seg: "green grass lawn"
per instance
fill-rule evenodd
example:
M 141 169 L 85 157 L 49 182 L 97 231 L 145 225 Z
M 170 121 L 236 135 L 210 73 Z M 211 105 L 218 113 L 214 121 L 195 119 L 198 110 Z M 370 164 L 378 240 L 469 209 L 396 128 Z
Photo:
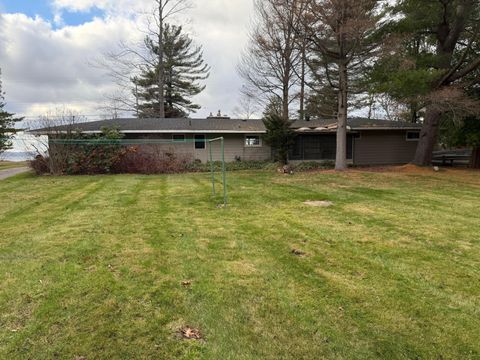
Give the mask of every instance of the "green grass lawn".
M 288 176 L 264 172 L 228 173 L 231 206 L 226 210 L 215 207 L 220 200 L 211 200 L 209 174 L 166 176 L 33 177 L 28 173 L 0 182 L 0 359 L 375 359 L 479 359 L 480 353 L 480 179 L 479 172 L 453 171 L 437 173 L 383 173 L 363 172 L 303 174 Z M 178 331 L 186 325 L 200 330 L 203 340 L 184 340 Z M 302 203 L 308 200 L 328 200 L 335 203 L 331 208 L 308 207 Z M 293 248 L 307 253 L 304 257 L 292 254 Z
M 18 162 L 4 161 L 0 161 L 0 171 L 2 170 L 14 168 L 23 167 L 28 166 L 27 162 Z

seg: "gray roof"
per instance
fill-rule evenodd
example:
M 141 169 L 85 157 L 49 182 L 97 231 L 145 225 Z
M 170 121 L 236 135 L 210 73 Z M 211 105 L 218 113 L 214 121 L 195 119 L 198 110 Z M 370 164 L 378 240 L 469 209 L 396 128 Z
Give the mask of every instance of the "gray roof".
M 177 118 L 173 119 L 145 118 L 125 118 L 81 123 L 73 125 L 39 129 L 30 131 L 35 134 L 45 134 L 64 131 L 73 129 L 82 132 L 98 132 L 103 128 L 116 128 L 122 132 L 127 133 L 164 133 L 187 132 L 195 133 L 199 132 L 218 133 L 262 133 L 266 131 L 265 127 L 262 120 L 220 119 L 220 118 L 196 119 Z M 388 130 L 399 129 L 401 130 L 420 129 L 421 125 L 402 122 L 356 118 L 348 119 L 348 125 L 351 131 L 362 130 Z M 304 131 L 333 131 L 336 124 L 336 119 L 328 120 L 298 121 L 294 122 L 292 127 L 296 129 L 300 129 Z

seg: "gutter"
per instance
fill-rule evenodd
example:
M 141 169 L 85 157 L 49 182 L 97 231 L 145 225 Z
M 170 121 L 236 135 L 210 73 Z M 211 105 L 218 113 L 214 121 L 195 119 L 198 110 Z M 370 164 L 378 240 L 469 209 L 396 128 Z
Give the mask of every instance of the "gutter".
M 255 131 L 217 130 L 121 130 L 120 133 L 125 134 L 265 134 L 267 131 Z M 29 132 L 33 135 L 51 135 L 75 133 L 76 131 L 54 131 L 50 132 L 40 131 L 42 132 L 34 131 Z M 78 131 L 80 133 L 85 134 L 102 134 L 102 131 L 98 130 L 94 130 L 92 131 Z
M 240 130 L 183 130 L 121 130 L 120 133 L 125 134 L 266 134 L 266 130 L 254 130 L 250 131 L 246 130 L 238 131 Z M 421 127 L 404 127 L 400 128 L 394 127 L 366 127 L 364 128 L 348 128 L 347 131 L 355 132 L 362 131 L 412 131 L 421 130 Z M 33 135 L 45 135 L 68 134 L 73 132 L 71 131 L 54 131 L 50 132 L 44 131 L 29 131 L 27 132 Z M 316 129 L 306 130 L 293 129 L 299 134 L 304 133 L 336 133 L 336 129 L 314 130 Z M 100 134 L 103 132 L 99 130 L 93 130 L 89 131 L 79 131 L 83 134 Z

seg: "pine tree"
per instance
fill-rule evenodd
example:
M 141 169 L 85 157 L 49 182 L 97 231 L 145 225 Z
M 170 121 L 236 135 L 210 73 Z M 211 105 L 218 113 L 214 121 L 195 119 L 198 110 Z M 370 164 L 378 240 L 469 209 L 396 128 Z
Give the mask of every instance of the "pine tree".
M 311 95 L 307 97 L 306 102 L 306 118 L 323 119 L 327 119 L 329 120 L 336 119 L 337 115 L 338 107 L 338 95 L 332 87 L 328 86 L 324 86 L 314 90 Z
M 199 94 L 205 89 L 205 85 L 201 85 L 199 81 L 208 79 L 210 67 L 204 62 L 202 48 L 193 44 L 193 40 L 186 34 L 184 34 L 181 26 L 170 25 L 166 24 L 164 32 L 163 45 L 163 65 L 165 77 L 164 92 L 166 118 L 185 117 L 199 109 L 199 105 L 193 103 L 192 97 Z M 139 106 L 138 111 L 140 117 L 158 117 L 160 112 L 158 77 L 160 66 L 151 67 L 146 65 L 142 70 L 140 75 L 131 81 L 138 87 Z M 158 54 L 158 45 L 148 36 L 145 40 L 145 45 L 152 54 Z
M 266 144 L 270 146 L 274 152 L 276 159 L 284 165 L 288 163 L 288 153 L 290 148 L 294 143 L 296 134 L 292 128 L 291 129 L 292 122 L 286 119 L 279 113 L 271 113 L 265 115 L 263 121 L 267 131 L 263 138 Z
M 14 126 L 15 122 L 21 121 L 21 118 L 15 118 L 13 114 L 5 111 L 4 108 L 5 105 L 4 100 L 4 93 L 2 90 L 2 82 L 0 78 L 0 154 L 6 150 L 11 149 L 12 145 L 11 139 L 16 132 L 16 130 Z M 1 75 L 1 69 L 0 71 L 0 77 Z
M 468 95 L 465 89 L 473 84 L 479 85 L 478 77 L 473 76 L 480 67 L 480 30 L 478 23 L 480 4 L 478 0 L 400 0 L 395 3 L 386 23 L 386 29 L 391 35 L 406 39 L 398 50 L 386 51 L 377 75 L 378 88 L 395 99 L 411 104 L 412 120 L 416 120 L 418 109 L 425 109 L 422 131 L 413 164 L 427 166 L 431 164 L 433 151 L 437 143 L 441 118 L 445 116 L 470 110 L 477 105 Z

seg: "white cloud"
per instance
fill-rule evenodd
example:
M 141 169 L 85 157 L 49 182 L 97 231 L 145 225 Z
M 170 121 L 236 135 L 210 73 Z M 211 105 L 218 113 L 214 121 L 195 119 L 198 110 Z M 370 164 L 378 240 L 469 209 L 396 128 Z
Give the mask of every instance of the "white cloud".
M 135 8 L 140 4 L 149 2 L 146 0 L 82 0 L 53 0 L 52 2 L 54 7 L 58 9 L 63 9 L 71 11 L 81 11 L 85 12 L 90 10 L 95 7 L 99 9 L 111 11 L 116 13 L 120 13 L 123 11 L 119 9 L 128 9 L 132 10 L 135 6 Z
M 109 50 L 113 50 L 121 40 L 128 40 L 140 36 L 132 8 L 148 8 L 152 2 L 148 0 L 137 1 L 131 0 L 54 0 L 55 13 L 60 24 L 62 11 L 87 11 L 93 7 L 106 11 L 103 19 L 96 18 L 87 23 L 77 26 L 65 26 L 59 29 L 42 18 L 31 18 L 21 14 L 5 14 L 0 16 L 0 61 L 9 110 L 29 115 L 39 114 L 59 105 L 73 108 L 82 113 L 96 113 L 96 108 L 103 102 L 103 94 L 112 90 L 112 84 L 102 71 L 89 65 L 92 60 Z M 205 116 L 211 111 L 216 111 L 220 108 L 225 112 L 231 113 L 236 104 L 241 81 L 236 73 L 236 67 L 241 51 L 246 45 L 249 20 L 252 9 L 251 1 L 243 0 L 198 0 L 196 7 L 189 12 L 190 24 L 187 28 L 194 34 L 196 42 L 204 47 L 204 57 L 212 68 L 211 75 L 207 82 L 207 89 L 195 99 L 202 106 L 202 110 L 194 116 Z

